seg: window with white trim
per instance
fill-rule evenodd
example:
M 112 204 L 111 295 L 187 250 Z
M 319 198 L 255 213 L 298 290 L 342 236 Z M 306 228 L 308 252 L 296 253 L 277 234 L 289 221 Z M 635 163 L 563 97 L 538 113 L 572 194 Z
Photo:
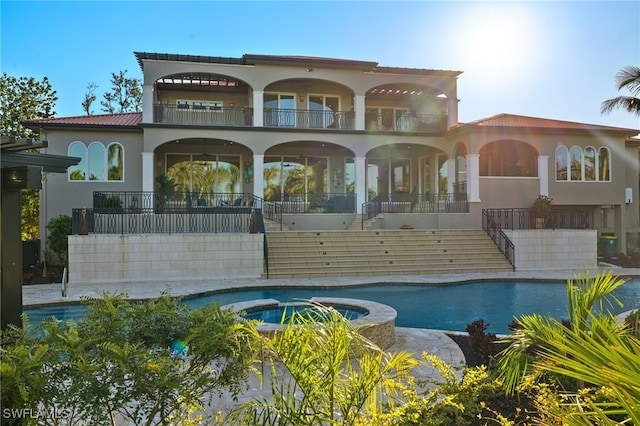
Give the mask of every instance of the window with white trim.
M 556 181 L 599 181 L 606 182 L 610 181 L 610 152 L 608 148 L 604 147 L 597 149 L 591 145 L 584 148 L 577 146 L 572 146 L 570 149 L 563 145 L 559 145 L 555 151 L 555 163 Z
M 116 142 L 109 143 L 106 148 L 102 142 L 97 141 L 91 142 L 88 147 L 85 143 L 79 141 L 73 141 L 68 148 L 68 155 L 74 157 L 79 157 L 81 161 L 77 164 L 68 168 L 68 181 L 89 181 L 112 182 L 120 182 L 124 181 L 124 148 L 120 143 Z

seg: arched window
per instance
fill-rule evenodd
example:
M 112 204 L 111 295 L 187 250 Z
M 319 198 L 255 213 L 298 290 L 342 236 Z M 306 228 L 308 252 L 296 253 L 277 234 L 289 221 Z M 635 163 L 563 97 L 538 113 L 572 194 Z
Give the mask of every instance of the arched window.
M 568 172 L 567 174 L 568 166 L 568 149 L 563 145 L 557 147 L 555 152 L 556 176 L 556 181 L 568 181 Z
M 589 181 L 593 181 L 597 180 L 597 159 L 596 150 L 592 147 L 586 147 L 584 151 L 584 180 Z
M 73 165 L 68 168 L 68 179 L 71 181 L 82 181 L 86 180 L 87 172 L 86 174 L 87 162 L 87 150 L 85 144 L 79 141 L 75 141 L 70 144 L 68 148 L 68 156 L 80 158 L 80 162 L 76 165 Z
M 124 181 L 124 151 L 121 143 L 113 142 L 108 145 L 107 150 L 107 157 L 108 179 L 110 181 Z
M 89 180 L 96 181 L 102 181 L 106 180 L 105 169 L 105 149 L 103 144 L 99 142 L 92 142 L 89 146 L 88 150 L 89 156 Z
M 500 140 L 489 143 L 481 148 L 479 152 L 480 156 L 479 160 L 480 176 L 525 177 L 530 177 L 537 176 L 538 172 L 537 167 L 537 161 L 538 153 L 531 145 L 517 140 Z
M 556 181 L 610 181 L 610 150 L 605 147 L 597 148 L 589 146 L 583 149 L 575 145 L 569 149 L 561 145 L 556 148 L 555 154 L 556 156 Z
M 583 167 L 583 162 L 582 149 L 577 146 L 573 146 L 569 151 L 570 176 L 569 180 L 574 181 L 578 181 L 583 180 L 583 173 L 582 175 Z
M 111 142 L 106 148 L 101 142 L 97 141 L 92 142 L 88 147 L 82 142 L 78 141 L 73 141 L 68 148 L 68 155 L 74 157 L 78 157 L 82 160 L 76 165 L 68 168 L 68 179 L 71 181 L 105 181 L 120 182 L 124 181 L 124 148 L 119 142 Z
M 598 152 L 598 180 L 603 181 L 611 181 L 610 174 L 610 156 L 609 149 L 605 147 L 601 147 Z

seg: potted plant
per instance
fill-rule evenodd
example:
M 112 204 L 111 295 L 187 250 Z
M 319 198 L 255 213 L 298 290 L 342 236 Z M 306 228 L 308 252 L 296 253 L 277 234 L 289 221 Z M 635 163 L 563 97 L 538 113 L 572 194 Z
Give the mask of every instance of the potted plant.
M 156 179 L 157 184 L 158 183 L 159 196 L 157 197 L 157 201 L 159 213 L 163 213 L 165 203 L 168 197 L 174 190 L 175 183 L 173 179 L 164 174 L 160 174 Z
M 545 195 L 539 195 L 533 202 L 531 207 L 535 220 L 535 225 L 536 229 L 540 229 L 545 227 L 550 212 L 553 199 Z

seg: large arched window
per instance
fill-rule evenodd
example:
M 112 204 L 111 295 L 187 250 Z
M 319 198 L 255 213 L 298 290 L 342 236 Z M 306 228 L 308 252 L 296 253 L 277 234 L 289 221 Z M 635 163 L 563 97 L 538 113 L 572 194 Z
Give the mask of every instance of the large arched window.
M 518 177 L 537 176 L 538 172 L 537 167 L 538 152 L 530 145 L 520 141 L 508 140 L 493 141 L 481 148 L 479 154 L 480 176 L 491 176 Z
M 73 141 L 68 148 L 68 156 L 78 157 L 82 160 L 76 165 L 68 168 L 68 180 L 73 181 L 124 181 L 124 150 L 122 145 L 117 142 L 110 143 L 107 148 L 100 142 L 96 141 L 92 142 L 88 147 L 82 142 L 78 141 Z
M 578 146 L 574 146 L 569 149 L 565 146 L 561 145 L 556 148 L 555 154 L 556 158 L 556 181 L 610 181 L 610 156 L 609 149 L 604 147 L 597 149 L 593 147 L 589 146 L 583 149 Z

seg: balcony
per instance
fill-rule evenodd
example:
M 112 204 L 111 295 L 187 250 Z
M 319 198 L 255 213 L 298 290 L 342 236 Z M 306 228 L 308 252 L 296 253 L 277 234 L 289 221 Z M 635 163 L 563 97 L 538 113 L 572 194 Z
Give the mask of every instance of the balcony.
M 254 109 L 247 107 L 200 107 L 157 104 L 154 108 L 153 123 L 172 125 L 188 125 L 242 127 L 254 127 Z M 335 111 L 317 110 L 264 108 L 263 113 L 263 126 L 268 128 L 297 129 L 356 130 L 355 111 Z M 447 130 L 447 115 L 414 114 L 406 113 L 401 115 L 371 112 L 367 111 L 365 115 L 365 124 L 361 128 L 371 131 L 385 132 L 428 133 L 441 133 Z

